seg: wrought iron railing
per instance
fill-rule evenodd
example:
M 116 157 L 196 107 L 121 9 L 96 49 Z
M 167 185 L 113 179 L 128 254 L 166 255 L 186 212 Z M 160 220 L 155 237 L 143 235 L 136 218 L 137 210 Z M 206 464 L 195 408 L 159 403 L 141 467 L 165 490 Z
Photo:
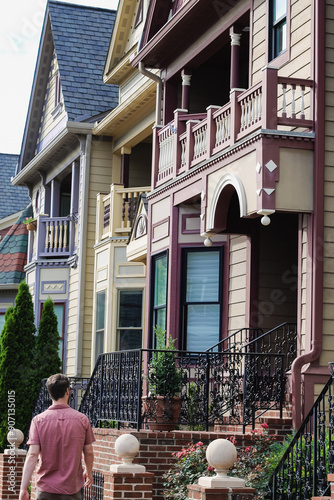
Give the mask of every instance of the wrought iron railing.
M 83 500 L 103 500 L 104 496 L 104 474 L 98 471 L 93 471 L 92 476 L 93 474 L 93 483 L 91 486 L 83 488 Z
M 244 346 L 253 340 L 263 335 L 263 330 L 258 328 L 243 328 L 234 332 L 217 343 L 208 349 L 207 352 L 222 351 L 238 351 Z
M 293 438 L 289 447 L 286 451 L 276 469 L 270 481 L 271 500 L 310 500 L 315 496 L 329 495 L 330 486 L 327 482 L 327 473 L 334 473 L 334 399 L 332 378 L 330 378 L 298 431 Z
M 285 386 L 286 358 L 284 354 L 243 352 L 197 352 L 144 350 L 124 351 L 102 354 L 99 357 L 81 404 L 80 411 L 87 415 L 93 427 L 110 426 L 116 427 L 131 426 L 138 429 L 149 426 L 150 422 L 158 422 L 157 405 L 159 396 L 168 401 L 172 396 L 179 395 L 181 402 L 181 407 L 178 424 L 193 428 L 207 429 L 211 426 L 229 423 L 255 426 L 256 416 L 271 408 L 282 410 L 285 394 Z M 151 377 L 152 356 L 158 353 L 162 356 L 173 356 L 179 376 L 179 392 L 171 394 L 170 373 L 162 374 L 162 379 L 166 381 L 157 395 L 153 387 L 157 382 Z M 170 367 L 170 360 L 166 360 L 160 364 Z

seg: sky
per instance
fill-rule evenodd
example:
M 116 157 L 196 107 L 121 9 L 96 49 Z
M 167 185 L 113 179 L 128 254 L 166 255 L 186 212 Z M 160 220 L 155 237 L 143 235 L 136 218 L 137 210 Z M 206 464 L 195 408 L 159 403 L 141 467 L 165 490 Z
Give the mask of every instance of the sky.
M 19 154 L 23 135 L 30 96 L 38 49 L 47 0 L 6 0 L 0 8 L 0 153 L 6 153 Z M 113 9 L 117 10 L 118 0 L 62 0 L 68 3 Z

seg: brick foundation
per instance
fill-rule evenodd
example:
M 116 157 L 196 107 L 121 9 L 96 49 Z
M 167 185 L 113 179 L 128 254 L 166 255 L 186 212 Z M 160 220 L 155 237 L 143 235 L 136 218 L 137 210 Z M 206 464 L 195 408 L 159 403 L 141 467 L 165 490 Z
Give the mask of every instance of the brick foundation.
M 188 485 L 189 495 L 189 500 L 230 500 L 231 496 L 230 493 L 237 496 L 238 500 L 251 500 L 255 494 L 255 490 L 251 488 L 231 488 L 233 489 L 225 488 L 209 488 L 197 485 Z
M 18 500 L 20 488 L 22 477 L 23 468 L 25 459 L 25 455 L 20 455 L 16 456 L 10 455 L 0 454 L 0 496 L 1 500 Z
M 146 500 L 152 499 L 152 494 L 153 474 L 149 473 L 130 474 L 110 472 L 105 474 L 104 481 L 104 500 L 112 500 L 128 498 L 141 500 L 148 499 Z

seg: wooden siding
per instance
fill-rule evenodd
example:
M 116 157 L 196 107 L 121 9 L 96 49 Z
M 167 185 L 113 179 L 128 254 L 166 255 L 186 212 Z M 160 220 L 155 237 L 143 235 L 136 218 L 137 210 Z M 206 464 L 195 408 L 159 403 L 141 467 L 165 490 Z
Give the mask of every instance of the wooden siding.
M 68 309 L 67 342 L 67 362 L 66 373 L 70 376 L 74 374 L 75 370 L 75 355 L 76 345 L 77 323 L 78 294 L 78 278 L 79 276 L 78 269 L 70 268 L 69 285 L 69 305 Z
M 50 69 L 48 85 L 46 91 L 44 104 L 41 119 L 39 134 L 38 144 L 45 139 L 48 134 L 52 131 L 65 116 L 66 114 L 64 107 L 61 108 L 59 114 L 53 116 L 52 113 L 55 109 L 55 90 L 56 74 L 58 70 L 58 66 L 57 61 L 55 57 Z M 63 102 L 63 99 L 61 95 L 61 102 Z
M 99 138 L 93 138 L 92 142 L 89 184 L 88 211 L 88 224 L 86 242 L 86 260 L 84 308 L 85 312 L 83 330 L 82 376 L 88 376 L 91 372 L 92 335 L 93 329 L 92 320 L 93 316 L 94 294 L 94 270 L 95 254 L 94 250 L 95 238 L 96 211 L 97 201 L 97 194 L 101 192 L 107 192 L 112 181 L 112 143 L 99 140 Z
M 290 30 L 290 61 L 281 68 L 279 75 L 288 77 L 311 78 L 311 52 L 312 48 L 311 29 L 311 0 L 291 0 L 290 5 L 290 13 L 291 17 Z M 268 21 L 267 0 L 254 0 L 253 30 L 252 37 L 252 85 L 261 80 L 262 74 L 262 68 L 268 64 L 267 57 L 268 32 L 267 31 Z M 273 64 L 275 67 L 275 60 Z
M 247 237 L 242 235 L 232 235 L 230 239 L 229 268 L 228 315 L 228 334 L 245 327 L 246 309 L 246 281 L 247 265 L 246 261 L 247 257 Z
M 333 289 L 334 277 L 334 178 L 333 170 L 334 164 L 334 143 L 333 139 L 334 133 L 334 2 L 331 0 L 327 0 L 326 5 L 326 52 L 325 57 L 326 71 L 325 94 L 325 178 L 324 215 L 324 272 L 323 295 L 323 353 L 320 359 L 320 364 L 325 365 L 334 359 L 334 345 L 333 340 L 334 318 L 334 293 Z

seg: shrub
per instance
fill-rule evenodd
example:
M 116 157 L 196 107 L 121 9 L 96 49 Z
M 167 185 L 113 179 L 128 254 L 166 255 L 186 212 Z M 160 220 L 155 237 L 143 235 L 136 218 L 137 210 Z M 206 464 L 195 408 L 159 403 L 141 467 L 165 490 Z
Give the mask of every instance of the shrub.
M 35 358 L 36 374 L 36 390 L 38 391 L 42 379 L 50 376 L 61 371 L 61 361 L 59 355 L 59 338 L 57 317 L 54 311 L 54 305 L 52 300 L 49 297 L 44 303 L 41 317 L 38 329 L 38 335 L 36 339 L 36 354 Z
M 270 435 L 268 425 L 264 423 L 261 426 L 261 430 L 255 430 L 251 432 L 251 444 L 245 448 L 238 449 L 238 458 L 228 475 L 245 479 L 246 486 L 255 488 L 257 493 L 253 500 L 262 500 L 266 499 L 269 492 L 269 480 L 277 465 L 288 446 L 291 436 L 283 443 L 277 443 L 275 435 Z M 164 497 L 167 499 L 188 500 L 188 492 L 187 485 L 196 483 L 201 476 L 208 476 L 215 475 L 214 469 L 208 464 L 206 457 L 206 447 L 200 442 L 194 445 L 189 443 L 188 448 L 171 454 L 176 460 L 167 473 L 163 475 L 164 485 Z M 237 445 L 237 439 L 233 435 L 229 440 L 235 445 Z
M 10 308 L 5 317 L 5 323 L 0 340 L 0 449 L 3 450 L 7 445 L 7 441 L 8 425 L 11 421 L 15 422 L 15 427 L 21 430 L 25 434 L 30 421 L 32 409 L 34 402 L 34 378 L 33 355 L 35 344 L 35 336 L 34 313 L 32 299 L 28 286 L 25 282 L 21 282 L 17 294 L 14 308 Z M 8 414 L 8 394 L 12 394 L 15 390 L 15 413 Z
M 163 475 L 164 485 L 164 495 L 166 499 L 186 500 L 188 497 L 188 492 L 187 485 L 196 483 L 201 476 L 209 476 L 214 475 L 213 470 L 214 470 L 208 463 L 206 459 L 206 445 L 205 447 L 201 441 L 195 444 L 189 443 L 188 448 L 183 449 L 179 452 L 172 453 L 172 456 L 176 458 L 176 461 L 168 472 Z

